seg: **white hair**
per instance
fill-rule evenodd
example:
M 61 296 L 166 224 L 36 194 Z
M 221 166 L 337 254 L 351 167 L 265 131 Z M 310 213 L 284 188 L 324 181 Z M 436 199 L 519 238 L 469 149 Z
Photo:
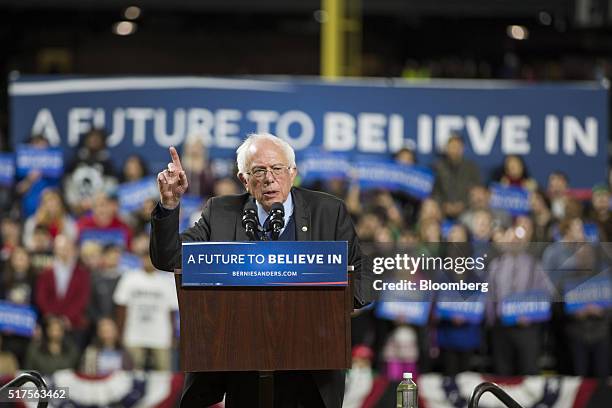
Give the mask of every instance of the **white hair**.
M 251 133 L 236 150 L 237 156 L 237 165 L 239 173 L 245 173 L 247 171 L 247 154 L 251 146 L 256 142 L 260 140 L 267 140 L 277 145 L 283 152 L 288 162 L 288 166 L 294 167 L 296 166 L 294 149 L 285 141 L 269 133 Z

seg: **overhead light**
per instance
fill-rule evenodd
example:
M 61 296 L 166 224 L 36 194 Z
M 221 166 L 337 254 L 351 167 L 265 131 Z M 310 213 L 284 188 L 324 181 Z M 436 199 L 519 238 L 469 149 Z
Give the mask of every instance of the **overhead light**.
M 136 31 L 137 26 L 135 23 L 128 21 L 120 21 L 122 22 L 118 22 L 113 25 L 113 33 L 120 36 L 127 36 L 135 33 Z
M 123 14 L 126 19 L 131 20 L 135 20 L 139 18 L 141 14 L 141 10 L 140 7 L 134 6 L 130 6 L 125 9 Z
M 545 11 L 540 11 L 538 15 L 539 22 L 543 25 L 548 26 L 550 26 L 552 23 L 552 18 L 551 14 Z
M 524 40 L 528 39 L 529 35 L 529 31 L 528 30 L 525 26 L 515 25 L 511 25 L 507 27 L 507 35 L 511 38 L 517 40 Z
M 317 10 L 313 12 L 313 16 L 316 22 L 317 21 L 319 23 L 326 23 L 327 21 L 327 12 L 323 10 Z

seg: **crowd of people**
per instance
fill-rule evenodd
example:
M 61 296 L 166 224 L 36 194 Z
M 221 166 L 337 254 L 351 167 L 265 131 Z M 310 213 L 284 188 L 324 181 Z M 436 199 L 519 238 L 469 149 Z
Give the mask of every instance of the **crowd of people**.
M 114 168 L 102 129 L 87 133 L 61 178 L 46 177 L 35 170 L 20 178 L 12 188 L 5 188 L 0 197 L 3 214 L 0 227 L 2 273 L 0 281 L 0 295 L 5 303 L 30 306 L 37 312 L 38 323 L 31 337 L 5 331 L 1 335 L 0 374 L 11 375 L 19 369 L 32 369 L 48 376 L 58 369 L 72 368 L 93 376 L 123 369 L 177 370 L 178 307 L 172 274 L 156 271 L 149 257 L 149 220 L 156 198 L 146 199 L 139 209 L 129 212 L 121 211 L 116 186 L 152 177 L 143 157 L 131 155 L 119 170 Z M 347 179 L 332 179 L 309 185 L 344 199 L 364 248 L 379 243 L 426 246 L 432 255 L 448 249 L 437 243 L 467 243 L 471 251 L 500 242 L 535 243 L 530 250 L 502 251 L 488 263 L 490 290 L 500 300 L 511 289 L 552 288 L 562 286 L 564 277 L 554 276 L 571 262 L 571 270 L 597 274 L 607 270 L 605 243 L 612 240 L 612 219 L 609 181 L 593 187 L 590 199 L 586 201 L 573 197 L 569 178 L 562 172 L 551 173 L 547 185 L 540 186 L 531 178 L 520 156 L 506 156 L 498 174 L 484 175 L 478 165 L 465 157 L 463 140 L 458 134 L 449 139 L 445 152 L 432 166 L 436 178 L 431 196 L 422 201 L 399 191 L 364 189 Z M 481 322 L 439 318 L 432 312 L 425 323 L 416 324 L 401 317 L 381 317 L 377 312 L 380 301 L 356 313 L 352 321 L 355 364 L 367 364 L 394 380 L 404 371 L 420 372 L 439 371 L 450 375 L 469 370 L 510 375 L 536 374 L 545 371 L 586 376 L 606 377 L 610 374 L 611 310 L 594 305 L 569 314 L 561 302 L 553 302 L 551 318 L 542 322 L 519 321 L 513 324 L 501 324 L 498 304 L 488 308 Z M 190 184 L 188 194 L 203 201 L 210 196 L 242 193 L 242 187 L 234 177 L 215 177 L 205 147 L 196 137 L 182 146 L 182 163 Z M 517 216 L 490 206 L 489 181 L 523 188 L 530 192 L 530 213 Z M 416 152 L 405 148 L 394 155 L 396 162 L 408 165 L 416 163 Z M 43 149 L 49 145 L 44 137 L 34 134 L 28 144 Z M 586 232 L 586 224 L 593 226 L 599 246 L 575 244 L 594 240 Z M 183 214 L 187 220 L 194 214 Z

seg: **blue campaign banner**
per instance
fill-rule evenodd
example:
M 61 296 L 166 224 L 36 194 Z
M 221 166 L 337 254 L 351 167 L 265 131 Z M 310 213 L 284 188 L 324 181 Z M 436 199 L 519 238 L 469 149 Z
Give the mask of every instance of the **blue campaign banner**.
M 423 326 L 427 324 L 431 307 L 431 302 L 425 301 L 416 302 L 410 301 L 383 301 L 377 303 L 375 314 L 379 318 L 417 325 L 418 326 Z
M 181 198 L 180 210 L 179 225 L 179 231 L 181 233 L 192 225 L 191 218 L 195 213 L 200 214 L 203 208 L 205 200 L 202 197 L 193 195 L 186 195 Z
M 583 231 L 586 242 L 595 243 L 599 242 L 599 228 L 596 223 L 584 222 L 583 225 Z M 560 233 L 558 224 L 554 224 L 552 228 L 552 237 L 554 241 L 560 241 L 562 237 Z
M 141 208 L 146 200 L 159 198 L 159 192 L 157 186 L 157 180 L 153 177 L 146 177 L 145 179 L 133 182 L 125 183 L 119 185 L 117 191 L 119 202 L 120 210 L 125 213 L 135 211 Z
M 451 230 L 457 223 L 458 222 L 448 219 L 444 219 L 441 224 L 441 234 L 443 239 L 446 240 Z
M 386 158 L 403 147 L 414 148 L 420 165 L 428 166 L 435 160 L 452 132 L 459 132 L 466 140 L 466 157 L 477 161 L 485 175 L 500 165 L 506 155 L 517 154 L 523 157 L 532 176 L 543 186 L 552 170 L 571 168 L 571 186 L 577 188 L 592 187 L 606 171 L 608 131 L 608 91 L 604 84 L 595 83 L 541 84 L 500 81 L 437 81 L 409 82 L 403 79 L 365 80 L 348 79 L 331 82 L 297 78 L 291 80 L 263 78 L 236 79 L 193 77 L 114 77 L 24 76 L 14 75 L 9 82 L 11 141 L 23 144 L 32 133 L 41 133 L 70 157 L 85 133 L 92 127 L 104 127 L 108 133 L 107 143 L 118 168 L 130 154 L 137 152 L 146 156 L 151 169 L 163 169 L 168 161 L 168 145 L 181 146 L 189 135 L 200 137 L 209 150 L 209 157 L 234 159 L 236 147 L 249 132 L 270 132 L 288 141 L 295 149 L 299 160 L 302 153 L 312 148 L 350 155 L 368 154 Z
M 350 176 L 352 167 L 348 154 L 327 152 L 321 149 L 310 149 L 302 154 L 301 158 L 298 164 L 298 169 L 304 183 L 308 183 L 319 180 L 330 180 L 336 178 L 345 178 Z
M 472 323 L 476 324 L 481 323 L 484 317 L 485 305 L 485 296 L 481 294 L 472 296 L 468 299 L 464 299 L 458 295 L 454 296 L 449 294 L 450 295 L 441 295 L 435 303 L 435 314 L 442 320 L 446 320 L 461 319 L 468 323 Z
M 355 168 L 361 189 L 383 189 L 403 191 L 417 198 L 422 199 L 429 197 L 433 188 L 434 178 L 433 172 L 429 169 L 423 167 L 413 166 L 408 166 L 389 162 L 365 160 L 356 164 Z
M 140 257 L 129 252 L 124 252 L 121 256 L 119 263 L 119 268 L 125 271 L 139 270 L 143 268 L 143 263 Z
M 578 280 L 567 283 L 564 288 L 565 311 L 569 314 L 575 314 L 591 305 L 597 306 L 603 309 L 607 309 L 612 308 L 612 281 L 607 273 L 603 273 L 585 281 L 583 280 Z
M 10 153 L 0 153 L 0 186 L 6 187 L 10 187 L 14 184 L 15 176 L 15 159 L 14 154 Z
M 63 174 L 64 168 L 63 151 L 58 148 L 39 149 L 22 145 L 17 147 L 16 152 L 16 172 L 18 177 L 24 177 L 32 171 L 39 171 L 42 176 L 52 178 L 60 178 Z
M 490 201 L 490 207 L 494 209 L 500 209 L 505 210 L 513 216 L 524 215 L 530 213 L 530 192 L 526 189 L 514 186 L 504 186 L 500 184 L 494 183 L 489 186 L 491 192 Z
M 597 225 L 598 224 L 586 222 L 583 225 L 583 227 L 585 238 L 587 242 L 595 243 L 599 242 L 599 229 Z
M 4 301 L 0 301 L 0 332 L 10 334 L 16 334 L 21 336 L 32 337 L 36 325 L 37 315 L 33 308 L 30 306 L 20 305 Z
M 182 244 L 182 286 L 344 286 L 348 285 L 347 274 L 348 245 L 346 241 L 266 241 L 264 242 L 190 242 Z
M 120 229 L 102 229 L 92 228 L 81 231 L 79 242 L 82 243 L 86 241 L 93 241 L 97 242 L 101 245 L 105 245 L 110 244 L 118 245 L 123 247 L 127 247 L 127 237 L 124 231 Z
M 551 317 L 551 308 L 550 297 L 545 293 L 541 291 L 527 291 L 510 295 L 502 301 L 501 308 L 501 320 L 503 325 L 510 326 L 518 325 L 523 320 L 531 323 L 548 321 Z

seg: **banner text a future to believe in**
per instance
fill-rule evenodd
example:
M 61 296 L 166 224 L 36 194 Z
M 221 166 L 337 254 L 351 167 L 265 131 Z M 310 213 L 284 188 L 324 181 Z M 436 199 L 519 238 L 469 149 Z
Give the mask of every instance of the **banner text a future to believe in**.
M 20 77 L 11 82 L 11 130 L 13 143 L 23 142 L 31 133 L 42 132 L 56 145 L 68 148 L 78 145 L 83 135 L 93 127 L 104 127 L 109 134 L 108 143 L 120 164 L 128 154 L 145 152 L 153 167 L 167 162 L 167 146 L 179 146 L 191 135 L 198 135 L 210 149 L 212 157 L 232 158 L 235 149 L 248 132 L 271 132 L 290 142 L 298 153 L 312 147 L 322 147 L 329 151 L 387 156 L 403 147 L 415 148 L 421 164 L 428 164 L 455 130 L 465 137 L 468 157 L 476 158 L 485 171 L 500 165 L 504 155 L 522 154 L 533 175 L 541 181 L 553 170 L 572 168 L 570 178 L 574 186 L 589 186 L 604 179 L 607 145 L 607 89 L 594 84 L 543 86 L 498 82 L 427 83 L 409 86 L 404 82 L 385 84 L 363 81 L 353 81 L 334 85 L 311 81 L 273 81 L 176 77 L 156 78 L 106 78 Z

